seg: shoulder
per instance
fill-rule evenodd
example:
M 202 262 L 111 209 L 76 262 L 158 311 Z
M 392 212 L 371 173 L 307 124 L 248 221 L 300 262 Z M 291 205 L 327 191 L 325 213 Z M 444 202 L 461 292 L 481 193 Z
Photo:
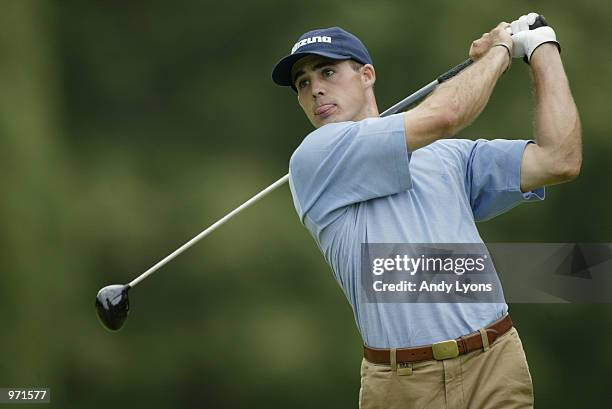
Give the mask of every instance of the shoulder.
M 429 145 L 435 150 L 444 151 L 452 151 L 461 152 L 470 151 L 474 146 L 478 142 L 473 140 L 465 139 L 459 139 L 453 138 L 451 139 L 440 139 Z
M 521 157 L 524 148 L 530 141 L 526 140 L 494 139 L 490 140 L 486 139 L 469 140 L 467 139 L 445 139 L 437 141 L 429 146 L 437 156 L 444 160 L 462 163 L 472 167 L 475 163 L 479 163 L 485 166 L 489 166 L 494 163 L 498 164 L 509 161 L 514 161 Z
M 343 122 L 339 123 L 334 123 L 325 125 L 313 131 L 306 136 L 301 143 L 295 150 L 291 156 L 289 163 L 290 167 L 312 161 L 315 157 L 320 158 L 326 155 L 337 145 L 339 140 L 354 127 L 353 122 Z
M 341 122 L 337 123 L 333 123 L 325 125 L 313 131 L 306 136 L 296 151 L 302 151 L 311 148 L 317 148 L 322 149 L 333 146 L 334 142 L 341 136 L 354 129 L 357 123 L 355 122 Z
M 366 158 L 380 158 L 384 156 L 399 158 L 399 149 L 406 154 L 404 121 L 401 113 L 382 118 L 378 117 L 368 118 L 358 121 L 339 122 L 325 125 L 315 130 L 306 136 L 300 145 L 293 153 L 290 160 L 290 169 L 296 172 L 297 168 L 309 169 L 322 163 L 332 164 L 341 161 L 355 162 L 355 157 Z
M 468 159 L 477 143 L 477 141 L 466 139 L 441 139 L 421 149 L 426 149 L 442 160 L 457 162 L 464 162 Z
M 511 151 L 521 147 L 529 141 L 522 140 L 494 139 L 490 140 L 481 138 L 476 140 L 462 139 L 441 139 L 425 147 L 430 149 L 439 155 L 464 156 L 468 157 L 474 155 L 490 154 L 492 152 L 502 152 Z

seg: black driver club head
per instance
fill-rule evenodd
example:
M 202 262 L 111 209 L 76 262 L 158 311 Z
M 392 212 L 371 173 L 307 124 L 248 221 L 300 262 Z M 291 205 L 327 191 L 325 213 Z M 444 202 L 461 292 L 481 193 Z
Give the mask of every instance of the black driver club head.
M 111 331 L 117 331 L 122 327 L 128 315 L 129 307 L 128 291 L 131 287 L 128 285 L 111 285 L 103 288 L 99 291 L 96 297 L 96 310 L 100 321 L 105 328 Z

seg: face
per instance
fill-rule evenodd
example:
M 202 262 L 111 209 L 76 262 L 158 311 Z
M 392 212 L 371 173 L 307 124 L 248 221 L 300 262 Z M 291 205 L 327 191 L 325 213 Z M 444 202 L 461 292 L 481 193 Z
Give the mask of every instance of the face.
M 357 71 L 349 60 L 334 60 L 316 55 L 309 55 L 297 61 L 292 69 L 292 77 L 298 93 L 298 101 L 310 121 L 316 128 L 329 123 L 348 121 L 356 121 L 366 118 L 371 111 L 373 94 L 372 88 L 375 78 L 373 66 L 366 64 Z

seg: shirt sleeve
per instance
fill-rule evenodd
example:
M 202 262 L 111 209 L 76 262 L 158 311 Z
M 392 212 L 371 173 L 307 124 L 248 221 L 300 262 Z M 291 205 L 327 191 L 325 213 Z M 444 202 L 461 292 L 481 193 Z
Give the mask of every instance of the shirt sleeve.
M 309 134 L 291 157 L 289 168 L 289 180 L 295 206 L 302 223 L 308 218 L 321 229 L 336 219 L 344 207 L 356 203 L 405 191 L 411 187 L 409 167 L 410 154 L 407 150 L 403 114 L 397 114 L 382 118 L 370 118 L 357 122 L 345 122 L 326 125 Z
M 523 193 L 520 189 L 520 171 L 524 149 L 531 140 L 505 140 L 501 139 L 488 141 L 480 138 L 473 145 L 467 161 L 466 178 L 466 185 L 469 195 L 471 207 L 476 221 L 482 221 L 490 219 L 509 210 L 522 202 L 545 200 L 545 191 L 544 187 Z

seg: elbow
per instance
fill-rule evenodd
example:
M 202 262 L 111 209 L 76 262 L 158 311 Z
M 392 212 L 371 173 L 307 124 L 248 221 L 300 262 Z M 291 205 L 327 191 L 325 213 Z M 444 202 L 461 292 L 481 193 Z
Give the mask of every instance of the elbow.
M 566 170 L 564 174 L 566 181 L 571 181 L 576 179 L 580 175 L 581 167 L 581 159 L 571 166 L 569 166 Z
M 553 183 L 561 183 L 575 180 L 580 175 L 582 163 L 582 146 L 581 141 L 582 137 L 579 123 L 565 138 L 559 138 L 559 142 L 549 149 L 550 155 L 549 167 Z
M 574 180 L 579 176 L 580 172 L 580 168 L 579 166 L 577 167 L 567 167 L 555 173 L 555 177 L 559 184 L 560 183 L 565 182 L 569 182 Z
M 565 156 L 562 160 L 556 161 L 557 164 L 553 172 L 555 178 L 559 183 L 572 181 L 576 179 L 580 174 L 582 162 L 582 158 L 581 155 L 573 155 L 570 157 Z
M 451 109 L 447 109 L 439 114 L 439 128 L 444 136 L 451 136 L 457 133 L 460 127 L 460 120 L 459 116 L 456 111 Z
M 582 143 L 581 145 L 582 135 L 580 122 L 578 119 L 568 139 L 572 143 L 567 143 L 565 149 L 558 162 L 561 166 L 561 176 L 565 182 L 575 180 L 580 174 L 582 163 Z

